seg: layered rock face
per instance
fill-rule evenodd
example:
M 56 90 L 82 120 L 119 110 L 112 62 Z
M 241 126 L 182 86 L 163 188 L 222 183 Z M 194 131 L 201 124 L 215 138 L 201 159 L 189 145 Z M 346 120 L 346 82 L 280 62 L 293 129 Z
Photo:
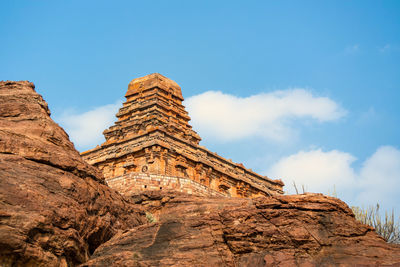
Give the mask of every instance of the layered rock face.
M 190 193 L 198 192 L 202 185 L 219 193 L 226 196 L 243 197 L 253 197 L 277 194 L 282 194 L 283 184 L 281 180 L 274 180 L 253 172 L 242 165 L 223 158 L 199 145 L 200 138 L 189 124 L 190 119 L 182 103 L 183 99 L 181 89 L 177 83 L 157 73 L 131 80 L 126 95 L 126 101 L 117 114 L 118 121 L 108 129 L 104 131 L 106 142 L 100 146 L 82 153 L 84 159 L 101 170 L 110 186 L 117 188 L 121 193 L 136 192 L 152 189 L 173 189 Z M 174 178 L 187 178 L 193 181 L 193 188 L 186 183 L 186 187 Z M 150 175 L 159 175 L 157 179 L 151 179 Z M 207 194 L 208 190 L 204 190 L 201 194 Z M 120 188 L 125 188 L 121 192 Z
M 174 192 L 166 193 L 155 191 L 132 196 L 135 201 L 146 207 L 151 217 L 155 222 L 137 227 L 116 235 L 97 249 L 90 260 L 82 266 L 250 266 L 383 266 L 400 266 L 400 247 L 388 244 L 369 227 L 355 220 L 351 210 L 340 200 L 318 194 L 262 197 L 254 199 L 224 198 L 205 198 L 181 194 Z
M 143 223 L 147 221 L 141 209 L 127 201 L 120 195 L 105 185 L 103 177 L 99 171 L 86 163 L 75 149 L 64 130 L 51 120 L 49 110 L 45 101 L 35 92 L 33 84 L 28 82 L 0 82 L 0 250 L 0 266 L 73 266 L 85 262 L 98 246 L 109 239 L 120 229 L 127 229 Z
M 356 221 L 350 209 L 340 200 L 318 194 L 297 195 L 293 196 L 276 195 L 256 198 L 201 197 L 172 191 L 145 191 L 138 194 L 127 193 L 125 197 L 106 186 L 102 177 L 97 170 L 82 160 L 64 130 L 50 119 L 48 108 L 42 97 L 35 92 L 33 84 L 28 82 L 0 82 L 0 266 L 320 266 L 400 266 L 400 246 L 388 244 L 369 227 Z

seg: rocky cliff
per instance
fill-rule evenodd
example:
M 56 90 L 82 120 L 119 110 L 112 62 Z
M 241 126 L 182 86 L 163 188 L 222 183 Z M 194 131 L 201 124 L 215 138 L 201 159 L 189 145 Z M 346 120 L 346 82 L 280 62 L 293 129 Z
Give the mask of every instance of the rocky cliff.
M 254 199 L 224 198 L 202 198 L 183 194 L 152 192 L 131 197 L 137 203 L 142 205 L 155 218 L 153 223 L 139 226 L 117 235 L 99 247 L 84 266 L 108 266 L 114 264 L 118 266 L 381 266 L 393 265 L 400 266 L 400 246 L 390 246 L 368 226 L 362 224 L 355 220 L 352 212 L 345 203 L 338 199 L 317 194 L 262 197 Z
M 316 194 L 262 197 L 253 199 L 216 197 L 207 198 L 174 192 L 148 192 L 124 197 L 106 186 L 100 173 L 82 160 L 64 130 L 51 120 L 46 102 L 35 91 L 32 82 L 0 82 L 0 266 L 228 266 L 368 266 L 387 265 L 400 266 L 400 247 L 388 244 L 369 227 L 356 221 L 348 206 L 338 199 Z
M 140 208 L 134 206 L 104 184 L 102 175 L 94 168 L 83 161 L 64 131 L 49 117 L 50 113 L 46 103 L 35 91 L 32 82 L 0 82 L 0 177 L 1 181 L 0 192 L 0 266 L 72 266 L 85 262 L 98 246 L 108 240 L 120 229 L 129 229 L 145 222 L 145 217 Z

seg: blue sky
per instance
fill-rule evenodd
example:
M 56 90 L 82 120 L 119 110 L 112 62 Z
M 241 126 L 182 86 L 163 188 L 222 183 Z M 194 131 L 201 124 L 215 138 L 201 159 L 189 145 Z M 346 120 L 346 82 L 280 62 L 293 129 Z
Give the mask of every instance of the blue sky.
M 379 201 L 388 209 L 394 207 L 400 215 L 400 20 L 400 1 L 364 1 L 85 1 L 70 1 L 66 3 L 51 1 L 2 1 L 0 23 L 0 80 L 31 80 L 49 104 L 54 119 L 64 126 L 78 149 L 82 151 L 102 142 L 100 132 L 114 121 L 114 113 L 120 106 L 129 81 L 134 78 L 158 72 L 176 81 L 182 88 L 193 126 L 203 138 L 202 144 L 224 156 L 274 178 L 283 178 L 287 184 L 286 191 L 293 192 L 292 180 L 311 191 L 329 193 L 335 188 L 339 196 L 352 205 L 367 205 Z M 209 110 L 215 110 L 210 117 Z

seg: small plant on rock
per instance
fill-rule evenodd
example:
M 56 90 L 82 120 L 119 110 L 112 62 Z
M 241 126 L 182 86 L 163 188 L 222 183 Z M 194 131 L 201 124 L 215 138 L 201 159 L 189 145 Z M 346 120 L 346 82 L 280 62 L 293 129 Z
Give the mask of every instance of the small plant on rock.
M 148 212 L 144 213 L 146 214 L 146 217 L 149 223 L 152 223 L 157 221 L 155 217 L 154 217 L 152 213 Z
M 398 221 L 396 223 L 395 218 L 394 211 L 390 212 L 392 213 L 385 212 L 385 216 L 382 218 L 379 211 L 380 206 L 377 203 L 376 206 L 370 206 L 369 208 L 365 209 L 358 207 L 353 206 L 352 209 L 356 219 L 361 222 L 368 225 L 374 227 L 376 232 L 384 238 L 387 242 L 392 243 L 400 244 L 400 225 Z

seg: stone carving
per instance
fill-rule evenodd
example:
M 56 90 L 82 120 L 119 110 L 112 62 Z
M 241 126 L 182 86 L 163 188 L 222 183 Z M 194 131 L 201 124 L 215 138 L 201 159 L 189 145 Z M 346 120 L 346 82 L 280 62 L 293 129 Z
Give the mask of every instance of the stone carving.
M 192 128 L 189 123 L 190 118 L 182 103 L 183 99 L 181 89 L 177 83 L 157 73 L 155 73 L 130 81 L 126 95 L 126 101 L 117 114 L 118 121 L 108 129 L 104 131 L 106 142 L 96 148 L 82 153 L 82 157 L 89 163 L 100 168 L 107 180 L 117 177 L 134 173 L 145 172 L 149 174 L 176 177 L 187 177 L 227 196 L 242 197 L 254 197 L 264 195 L 282 194 L 283 182 L 259 175 L 239 164 L 234 163 L 214 153 L 199 145 L 201 138 Z

